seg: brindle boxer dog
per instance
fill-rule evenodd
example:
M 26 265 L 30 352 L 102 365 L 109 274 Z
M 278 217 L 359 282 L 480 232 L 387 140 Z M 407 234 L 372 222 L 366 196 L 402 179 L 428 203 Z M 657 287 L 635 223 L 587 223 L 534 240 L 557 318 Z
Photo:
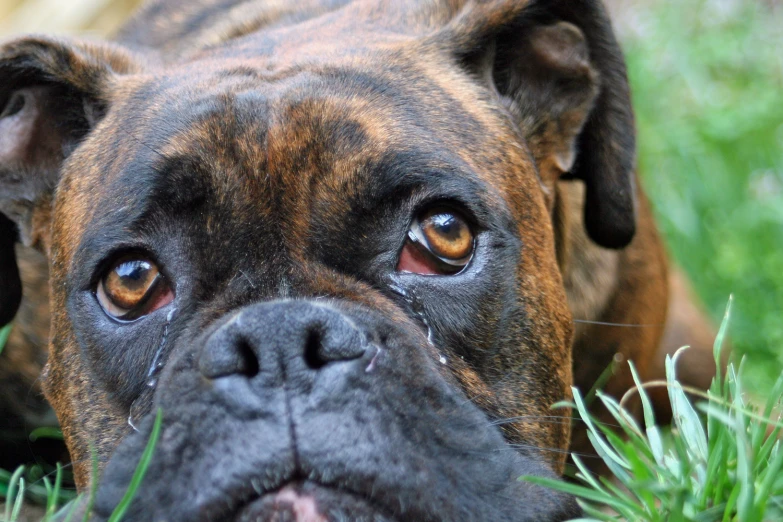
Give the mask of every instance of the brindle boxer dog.
M 12 319 L 21 297 L 14 242 L 34 247 L 48 257 L 51 312 L 50 347 L 42 385 L 60 421 L 81 489 L 91 484 L 90 453 L 94 447 L 102 472 L 93 516 L 103 520 L 120 501 L 150 433 L 154 411 L 163 410 L 163 429 L 152 463 L 129 514 L 131 520 L 562 520 L 579 514 L 573 499 L 516 480 L 521 475 L 557 476 L 563 471 L 571 424 L 549 405 L 569 396 L 572 383 L 588 388 L 615 356 L 634 360 L 645 378 L 656 377 L 664 352 L 688 340 L 683 327 L 696 312 L 679 283 L 669 292 L 666 257 L 634 172 L 634 128 L 624 62 L 602 4 L 595 0 L 310 0 L 306 1 L 172 0 L 147 3 L 114 43 L 34 37 L 17 39 L 0 47 L 0 235 L 1 322 Z M 702 386 L 710 373 L 708 351 L 694 351 L 683 377 Z M 612 394 L 628 389 L 629 375 L 623 369 L 607 385 Z M 24 317 L 9 352 L 26 343 Z M 668 299 L 686 311 L 667 321 Z M 24 314 L 45 303 L 31 296 Z

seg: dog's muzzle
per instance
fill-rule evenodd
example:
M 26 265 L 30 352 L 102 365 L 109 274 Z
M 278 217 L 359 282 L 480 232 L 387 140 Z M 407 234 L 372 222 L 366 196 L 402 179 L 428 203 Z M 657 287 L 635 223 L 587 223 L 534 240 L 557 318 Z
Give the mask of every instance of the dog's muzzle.
M 127 520 L 446 520 L 559 520 L 555 514 L 573 509 L 572 499 L 563 497 L 552 503 L 535 503 L 535 496 L 552 500 L 554 495 L 516 480 L 521 474 L 553 475 L 540 461 L 509 446 L 483 413 L 441 372 L 423 331 L 415 324 L 398 325 L 365 307 L 334 301 L 275 301 L 251 305 L 233 313 L 193 339 L 178 338 L 158 381 L 153 406 L 163 411 L 163 429 L 149 469 L 129 513 Z M 107 518 L 124 494 L 151 430 L 153 415 L 146 415 L 137 432 L 130 433 L 110 459 L 102 478 L 95 510 L 99 519 Z

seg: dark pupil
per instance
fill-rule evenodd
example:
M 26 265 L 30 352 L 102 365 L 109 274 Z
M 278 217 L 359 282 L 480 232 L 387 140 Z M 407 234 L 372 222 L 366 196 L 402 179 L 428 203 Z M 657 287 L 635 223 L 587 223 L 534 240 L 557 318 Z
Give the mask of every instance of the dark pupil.
M 439 214 L 431 217 L 431 221 L 437 233 L 443 236 L 454 240 L 458 239 L 460 235 L 461 224 L 452 214 Z
M 148 281 L 150 275 L 151 267 L 150 263 L 143 261 L 128 261 L 119 265 L 115 270 L 116 273 L 123 285 L 130 288 L 137 288 L 145 286 Z

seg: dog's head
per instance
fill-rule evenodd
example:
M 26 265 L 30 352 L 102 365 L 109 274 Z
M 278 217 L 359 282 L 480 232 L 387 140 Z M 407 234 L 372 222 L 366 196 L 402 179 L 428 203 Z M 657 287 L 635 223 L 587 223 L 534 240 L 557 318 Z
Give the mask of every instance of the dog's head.
M 96 510 L 104 517 L 120 499 L 139 459 L 157 409 L 163 412 L 163 431 L 133 509 L 139 519 L 254 519 L 287 511 L 299 516 L 415 520 L 559 520 L 575 510 L 573 501 L 517 481 L 520 474 L 555 476 L 562 470 L 570 423 L 553 416 L 549 405 L 570 395 L 572 325 L 557 261 L 555 228 L 557 183 L 564 175 L 586 184 L 585 224 L 592 238 L 605 246 L 620 247 L 633 236 L 633 129 L 623 62 L 599 1 L 522 2 L 364 3 L 345 5 L 321 16 L 170 54 L 174 59 L 118 46 L 41 38 L 18 39 L 0 48 L 0 202 L 1 321 L 10 320 L 19 298 L 12 239 L 36 245 L 50 255 L 53 337 L 44 388 L 60 418 L 82 487 L 90 481 L 90 447 L 103 468 Z

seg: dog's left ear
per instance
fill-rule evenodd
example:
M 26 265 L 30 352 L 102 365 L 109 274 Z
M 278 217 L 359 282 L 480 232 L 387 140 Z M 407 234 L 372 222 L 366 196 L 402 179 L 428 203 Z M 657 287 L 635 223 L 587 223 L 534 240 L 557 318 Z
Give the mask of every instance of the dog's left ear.
M 589 236 L 598 244 L 612 248 L 625 247 L 635 234 L 635 131 L 624 59 L 614 36 L 605 9 L 599 0 L 485 0 L 470 0 L 442 34 L 461 64 L 493 90 L 506 106 L 523 134 L 535 158 L 544 182 L 552 188 L 558 179 L 578 178 L 586 184 L 585 223 Z
M 139 70 L 138 62 L 130 53 L 117 46 L 37 37 L 29 37 L 12 41 L 0 46 L 0 174 L 0 326 L 7 324 L 16 313 L 21 297 L 21 286 L 14 253 L 14 244 L 18 240 L 45 250 L 52 202 L 63 162 L 108 110 L 110 85 L 117 76 Z

